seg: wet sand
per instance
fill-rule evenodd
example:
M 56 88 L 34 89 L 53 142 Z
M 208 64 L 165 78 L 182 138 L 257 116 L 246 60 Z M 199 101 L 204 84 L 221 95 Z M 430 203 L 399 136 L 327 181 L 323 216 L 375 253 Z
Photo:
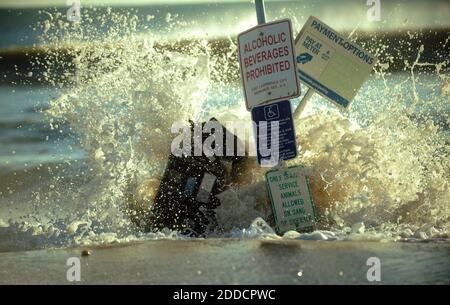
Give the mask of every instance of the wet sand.
M 69 257 L 80 257 L 81 261 L 81 284 L 278 284 L 450 284 L 450 242 L 407 243 L 357 242 L 303 241 L 270 241 L 223 239 L 203 240 L 177 241 L 171 240 L 149 241 L 127 244 L 102 246 L 91 248 L 91 256 L 81 257 L 81 253 L 87 248 L 78 248 L 21 252 L 0 253 L 0 284 L 73 284 L 65 279 L 69 267 L 65 265 Z M 378 257 L 381 262 L 381 282 L 369 282 L 366 276 L 370 267 L 365 264 L 370 257 Z

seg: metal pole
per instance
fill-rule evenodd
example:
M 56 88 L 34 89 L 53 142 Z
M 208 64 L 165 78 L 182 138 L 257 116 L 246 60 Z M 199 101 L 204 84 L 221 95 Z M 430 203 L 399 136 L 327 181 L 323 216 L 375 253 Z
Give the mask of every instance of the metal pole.
M 258 24 L 262 24 L 266 23 L 265 12 L 264 0 L 255 0 L 255 5 L 257 17 Z
M 314 94 L 314 90 L 310 89 L 308 89 L 306 93 L 295 110 L 293 116 L 294 121 L 300 118 L 301 114 L 304 110 L 309 100 L 313 95 Z

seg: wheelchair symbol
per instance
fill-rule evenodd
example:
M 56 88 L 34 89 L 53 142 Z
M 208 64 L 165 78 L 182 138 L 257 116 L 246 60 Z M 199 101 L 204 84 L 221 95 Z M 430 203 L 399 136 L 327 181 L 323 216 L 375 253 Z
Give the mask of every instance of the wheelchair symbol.
M 266 121 L 270 121 L 279 119 L 279 111 L 278 106 L 276 103 L 275 105 L 271 105 L 264 107 L 264 113 L 265 119 Z

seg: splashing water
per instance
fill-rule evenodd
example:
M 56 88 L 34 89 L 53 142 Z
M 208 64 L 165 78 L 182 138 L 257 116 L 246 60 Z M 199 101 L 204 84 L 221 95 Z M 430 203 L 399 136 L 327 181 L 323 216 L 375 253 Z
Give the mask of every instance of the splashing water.
M 152 35 L 144 37 L 133 30 L 137 21 L 134 16 L 127 16 L 110 12 L 108 17 L 114 22 L 114 27 L 110 29 L 105 37 L 96 41 L 97 46 L 90 43 L 94 33 L 87 35 L 80 30 L 57 41 L 57 48 L 71 46 L 76 72 L 74 84 L 58 99 L 53 102 L 49 114 L 63 119 L 72 127 L 72 131 L 81 136 L 81 144 L 88 154 L 88 169 L 95 174 L 95 184 L 99 187 L 90 199 L 88 213 L 82 216 L 89 221 L 88 227 L 92 227 L 90 219 L 95 218 L 103 230 L 118 232 L 124 229 L 128 231 L 130 224 L 128 217 L 123 214 L 129 194 L 133 192 L 143 179 L 162 173 L 170 151 L 171 136 L 170 129 L 174 121 L 186 121 L 200 112 L 202 103 L 206 97 L 209 83 L 208 58 L 205 42 L 200 41 L 187 45 L 179 50 L 168 51 L 156 45 Z M 125 34 L 121 29 L 130 29 Z M 56 34 L 52 33 L 50 37 L 54 38 Z
M 223 122 L 230 119 L 250 120 L 241 97 L 236 98 L 239 86 L 235 41 L 231 39 L 216 43 L 203 40 L 165 40 L 152 34 L 150 30 L 144 34 L 136 29 L 139 24 L 150 20 L 140 20 L 130 12 L 122 13 L 108 11 L 106 15 L 99 15 L 86 9 L 86 16 L 80 25 L 65 23 L 63 14 L 51 13 L 44 25 L 46 31 L 43 40 L 48 55 L 46 61 L 37 63 L 46 68 L 45 79 L 59 90 L 59 97 L 51 102 L 47 115 L 53 128 L 61 128 L 55 122 L 67 124 L 80 141 L 87 154 L 86 161 L 77 172 L 67 171 L 53 176 L 51 192 L 44 196 L 38 191 L 33 195 L 34 221 L 19 223 L 11 220 L 8 229 L 45 237 L 45 242 L 59 246 L 52 238 L 66 243 L 99 243 L 151 238 L 186 238 L 174 232 L 166 231 L 148 234 L 138 233 L 127 209 L 129 198 L 145 180 L 163 174 L 172 138 L 170 128 L 173 122 L 216 117 Z M 305 165 L 310 175 L 314 197 L 319 209 L 321 231 L 310 234 L 286 233 L 284 239 L 347 239 L 447 238 L 450 231 L 449 148 L 449 78 L 445 71 L 448 61 L 434 66 L 420 61 L 421 47 L 415 62 L 405 64 L 406 73 L 392 75 L 387 72 L 389 62 L 378 63 L 374 76 L 359 93 L 350 111 L 344 114 L 317 97 L 296 127 L 299 147 L 299 158 L 288 163 Z M 260 216 L 268 215 L 257 206 L 264 184 L 260 183 L 246 190 L 232 189 L 218 210 L 218 219 L 225 231 L 210 235 L 250 238 L 280 238 Z M 166 24 L 170 28 L 180 27 L 180 23 L 170 17 Z M 66 183 L 72 175 L 84 183 Z M 95 27 L 99 24 L 109 24 L 106 32 Z M 423 67 L 434 68 L 431 73 L 420 72 Z M 383 47 L 372 51 L 382 56 Z

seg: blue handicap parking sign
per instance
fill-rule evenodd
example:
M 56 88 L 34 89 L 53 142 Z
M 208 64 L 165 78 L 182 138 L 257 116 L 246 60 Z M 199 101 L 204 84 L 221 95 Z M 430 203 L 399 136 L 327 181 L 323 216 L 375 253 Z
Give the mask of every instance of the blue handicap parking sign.
M 255 123 L 255 134 L 258 164 L 277 165 L 282 160 L 289 160 L 295 158 L 297 155 L 297 147 L 295 137 L 294 123 L 293 122 L 291 104 L 289 100 L 258 106 L 252 108 L 252 119 Z M 276 128 L 278 122 L 278 143 L 272 143 L 272 138 L 276 139 L 272 133 L 272 127 Z

